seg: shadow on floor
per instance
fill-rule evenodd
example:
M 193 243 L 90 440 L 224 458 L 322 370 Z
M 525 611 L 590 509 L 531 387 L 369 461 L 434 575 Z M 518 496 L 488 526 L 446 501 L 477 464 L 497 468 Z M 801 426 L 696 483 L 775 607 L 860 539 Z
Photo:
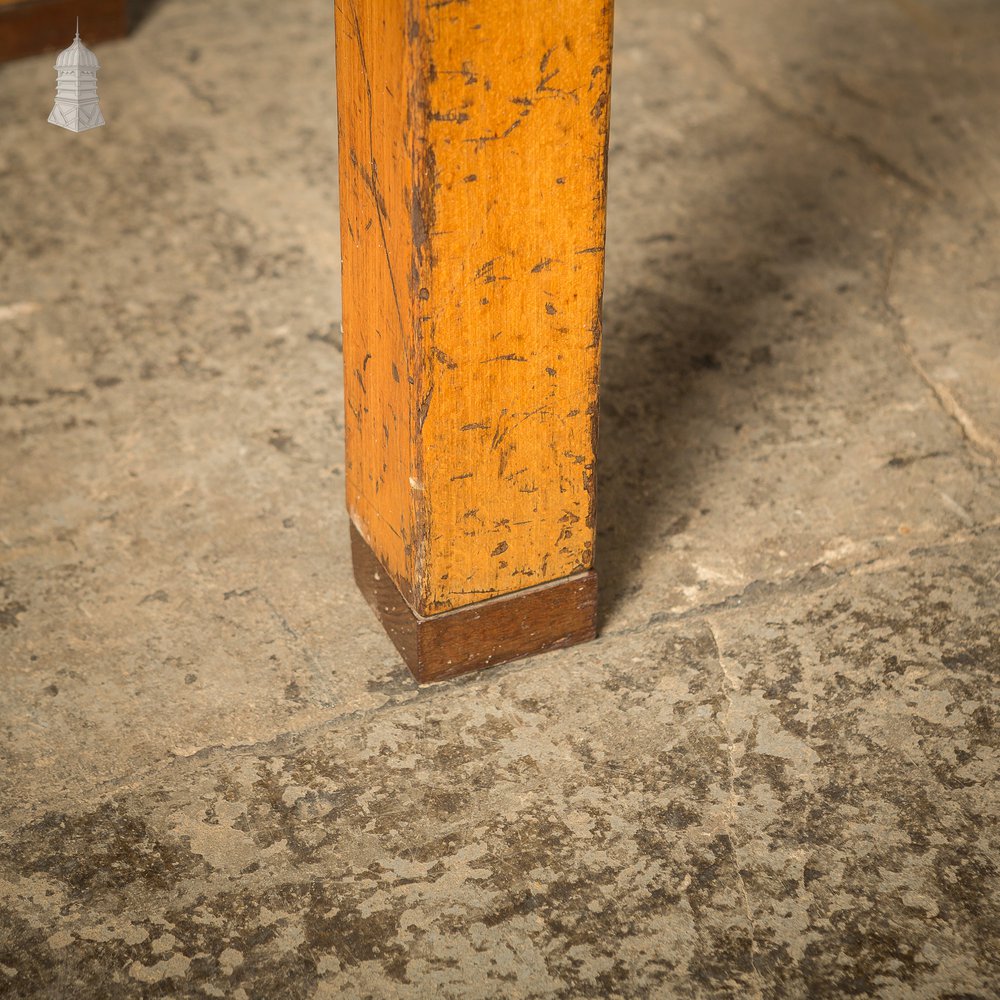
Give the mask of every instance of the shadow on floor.
M 641 67 L 617 73 L 615 101 L 629 112 L 616 119 L 613 108 L 609 176 L 609 230 L 598 470 L 598 567 L 601 584 L 600 624 L 643 587 L 642 559 L 713 508 L 712 482 L 719 482 L 720 464 L 732 460 L 731 477 L 742 474 L 733 457 L 743 446 L 738 432 L 779 394 L 802 394 L 808 381 L 799 340 L 838 337 L 837 316 L 877 315 L 884 307 L 884 244 L 873 238 L 875 207 L 901 215 L 928 194 L 922 182 L 891 159 L 920 146 L 920 130 L 932 130 L 914 54 L 876 66 L 869 60 L 862 70 L 877 104 L 845 87 L 841 78 L 855 68 L 832 63 L 825 44 L 831 24 L 822 35 L 794 45 L 799 59 L 811 49 L 817 55 L 799 95 L 779 91 L 777 99 L 740 74 L 709 34 L 693 35 L 692 58 L 713 60 L 743 91 L 728 116 L 669 125 L 670 105 L 685 96 L 660 84 L 652 100 Z M 913 125 L 905 148 L 894 131 L 865 126 L 864 114 L 874 121 Z M 850 275 L 844 284 L 817 289 L 813 275 Z M 728 524 L 721 542 L 739 542 L 740 524 Z M 843 24 L 845 39 L 864 28 Z M 637 189 L 645 193 L 639 213 L 634 210 Z M 787 432 L 777 421 L 770 437 Z M 779 345 L 785 365 L 774 367 Z
M 162 0 L 128 0 L 128 20 L 130 32 L 133 32 L 139 28 L 144 20 L 151 15 L 154 10 L 162 4 Z

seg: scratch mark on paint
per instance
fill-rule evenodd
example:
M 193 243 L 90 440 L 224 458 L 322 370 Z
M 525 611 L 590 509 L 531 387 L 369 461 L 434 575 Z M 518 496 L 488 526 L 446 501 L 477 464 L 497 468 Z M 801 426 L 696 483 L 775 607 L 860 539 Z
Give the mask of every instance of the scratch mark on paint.
M 403 344 L 407 343 L 406 330 L 394 271 L 389 251 L 384 219 L 386 212 L 386 207 L 378 187 L 378 179 L 377 166 L 374 155 L 374 109 L 371 82 L 363 40 L 360 22 L 354 0 L 350 0 L 350 4 L 362 73 L 368 101 L 368 133 L 371 162 L 371 173 L 369 179 L 362 170 L 362 176 L 369 182 L 369 186 L 376 205 L 383 252 L 385 257 L 391 289 Z M 409 352 L 404 350 L 408 373 L 410 367 Z

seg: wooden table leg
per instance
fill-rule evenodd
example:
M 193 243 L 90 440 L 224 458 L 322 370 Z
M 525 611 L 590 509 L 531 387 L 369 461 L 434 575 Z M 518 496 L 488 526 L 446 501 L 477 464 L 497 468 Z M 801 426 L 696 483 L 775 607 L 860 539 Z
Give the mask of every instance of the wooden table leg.
M 605 192 L 612 13 L 610 2 L 513 0 L 336 0 L 348 508 L 352 519 L 355 578 L 419 681 L 429 681 L 593 637 L 596 611 L 594 484 L 605 221 Z

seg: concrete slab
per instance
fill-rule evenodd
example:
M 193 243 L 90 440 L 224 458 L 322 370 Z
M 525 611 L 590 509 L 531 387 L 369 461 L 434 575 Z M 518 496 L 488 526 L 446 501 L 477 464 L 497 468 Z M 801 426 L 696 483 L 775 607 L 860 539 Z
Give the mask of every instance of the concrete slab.
M 353 584 L 344 507 L 332 15 L 328 5 L 162 0 L 130 40 L 98 46 L 106 128 L 75 136 L 45 124 L 55 81 L 48 57 L 0 65 L 0 994 L 18 997 L 888 997 L 995 996 L 998 956 L 996 675 L 1000 669 L 1000 357 L 995 109 L 1000 13 L 991 2 L 617 3 L 599 500 L 602 636 L 594 643 L 435 688 L 416 688 Z

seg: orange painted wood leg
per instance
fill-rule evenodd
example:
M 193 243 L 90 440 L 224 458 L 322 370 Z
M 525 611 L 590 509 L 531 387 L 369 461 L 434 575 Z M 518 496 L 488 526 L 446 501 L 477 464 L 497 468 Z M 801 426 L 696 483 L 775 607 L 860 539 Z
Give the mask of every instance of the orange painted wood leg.
M 605 196 L 612 6 L 592 0 L 418 3 L 411 0 L 336 0 L 348 508 L 352 517 L 356 579 L 419 681 L 433 680 L 594 636 L 596 608 L 594 487 L 605 219 Z

